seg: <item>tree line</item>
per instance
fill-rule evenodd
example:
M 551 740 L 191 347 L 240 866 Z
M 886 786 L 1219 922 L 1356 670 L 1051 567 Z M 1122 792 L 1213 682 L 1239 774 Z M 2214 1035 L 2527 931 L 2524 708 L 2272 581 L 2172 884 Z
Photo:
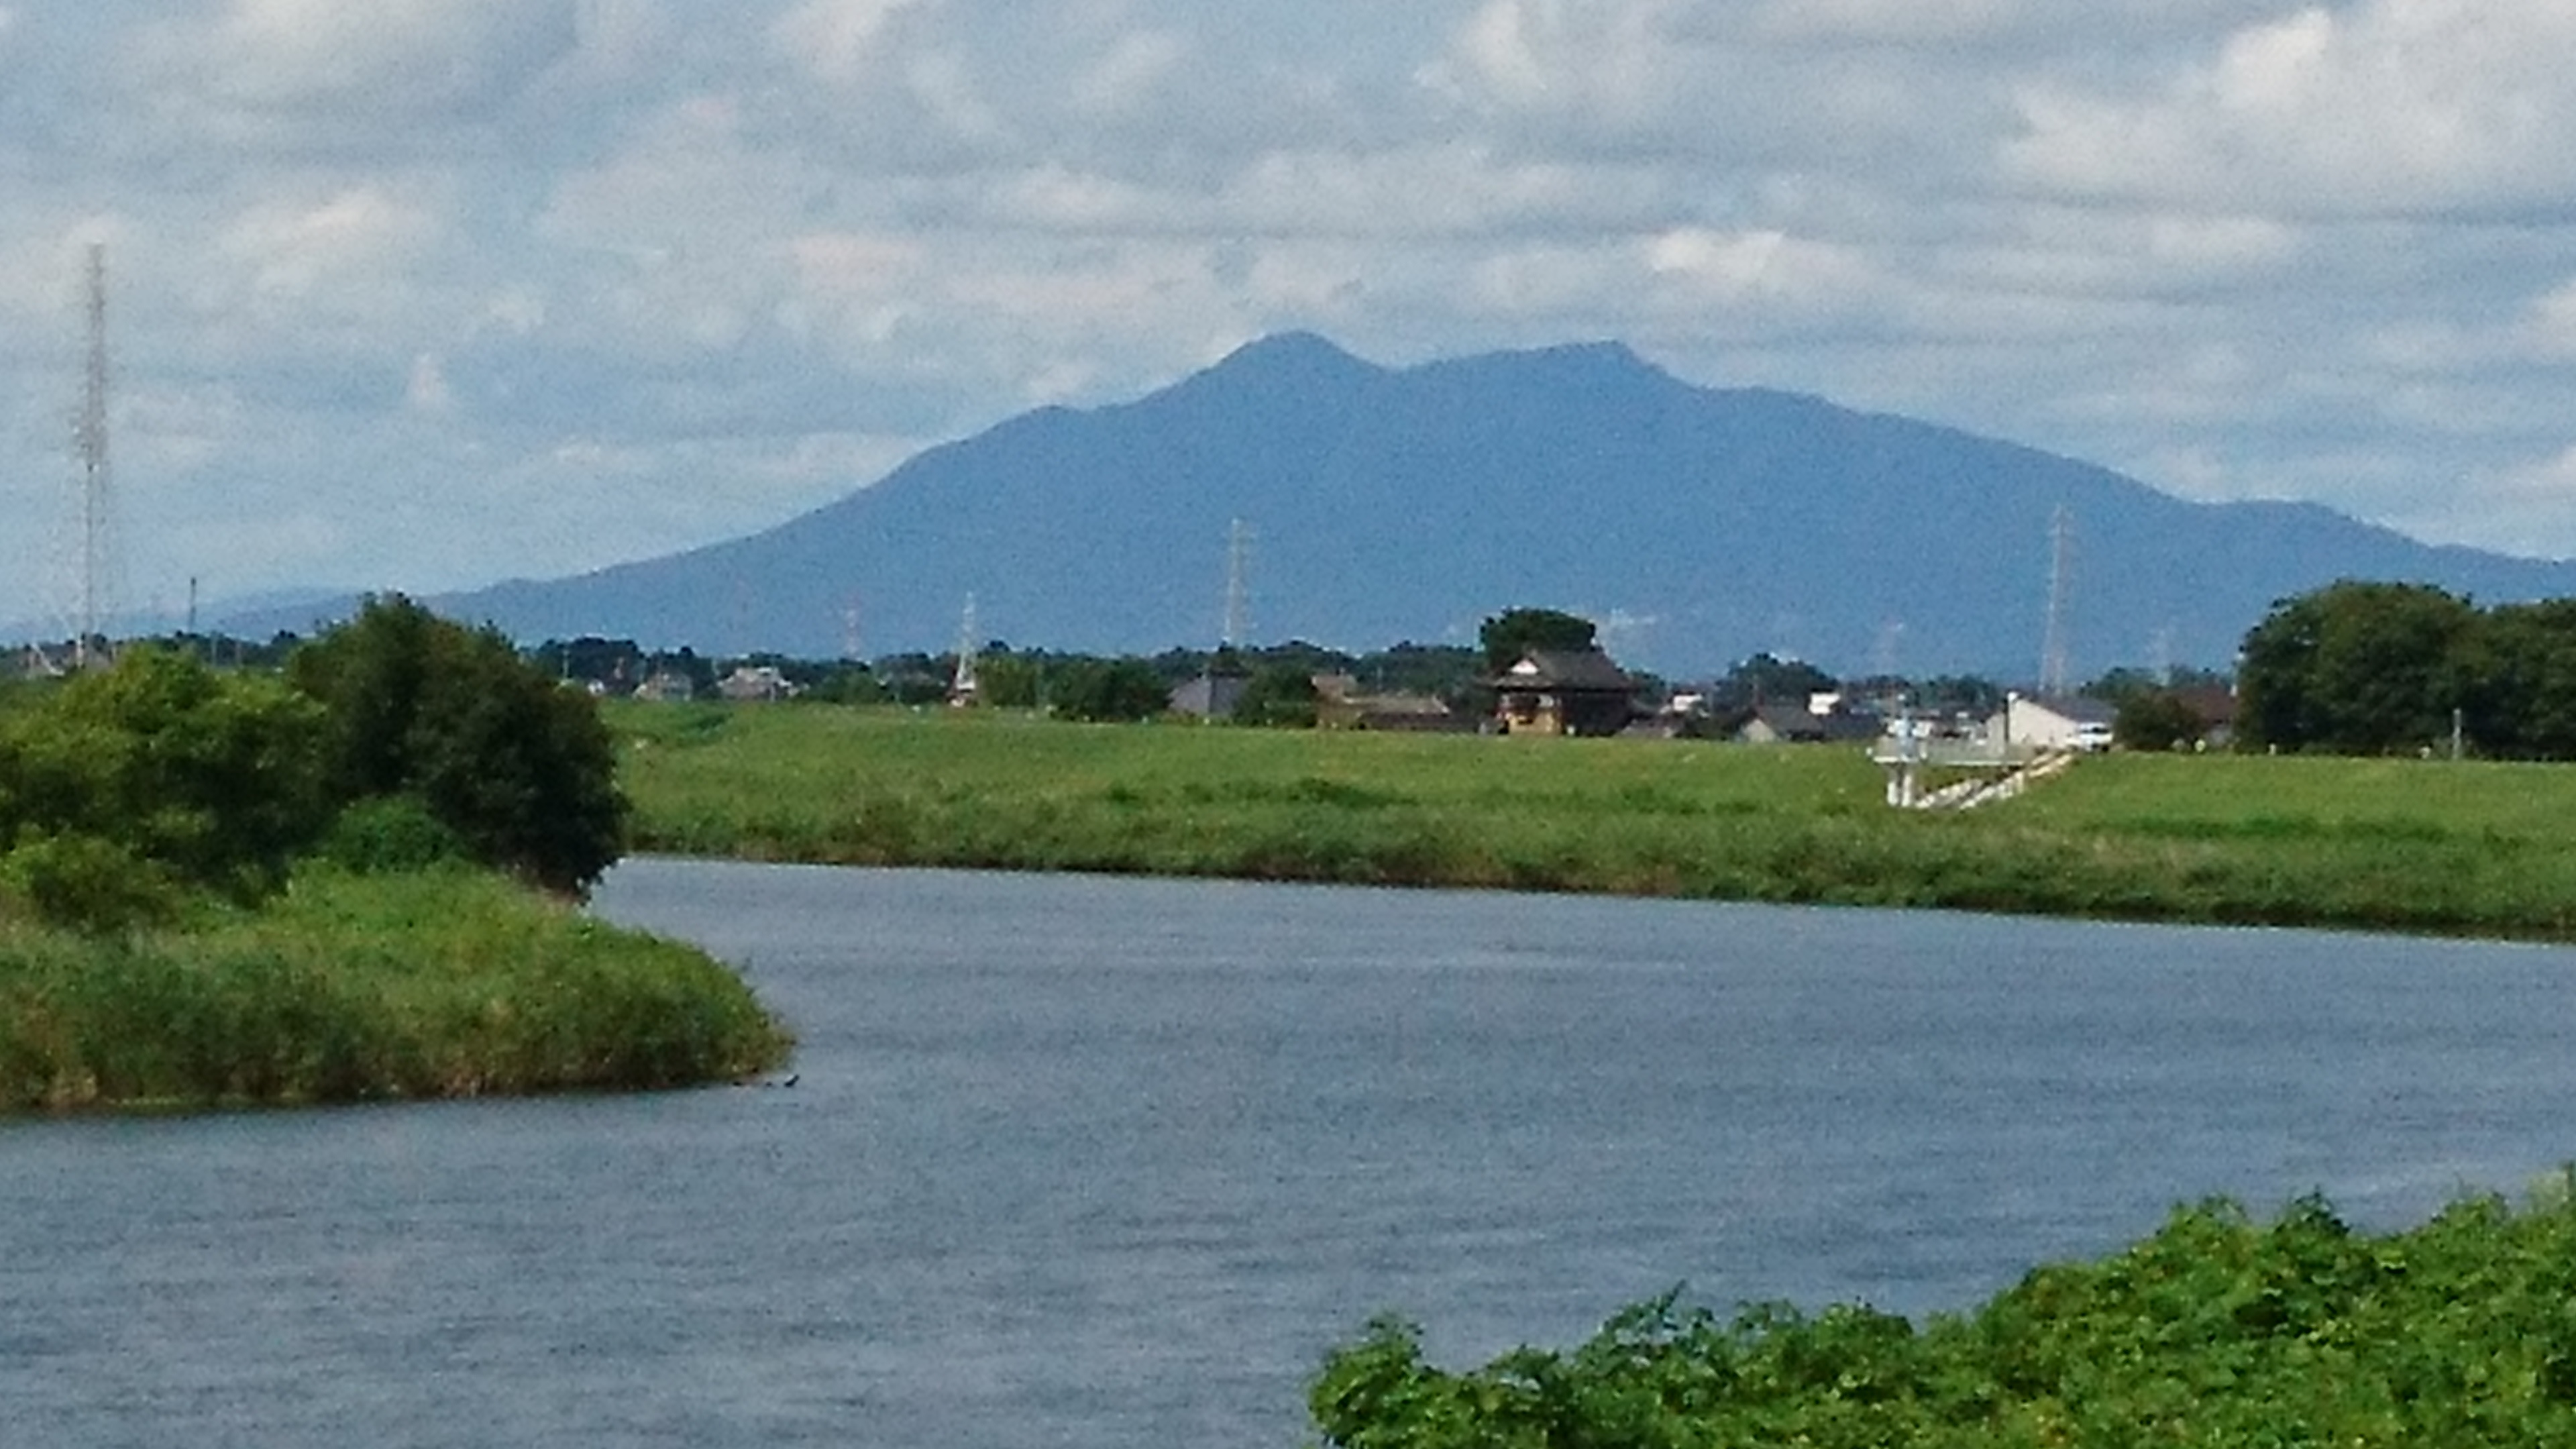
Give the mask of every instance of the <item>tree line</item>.
M 2247 635 L 2238 671 L 2240 740 L 2250 748 L 2345 754 L 2466 753 L 2495 758 L 2576 759 L 2576 600 L 2561 599 L 2486 607 L 2426 584 L 2345 581 L 2279 602 Z

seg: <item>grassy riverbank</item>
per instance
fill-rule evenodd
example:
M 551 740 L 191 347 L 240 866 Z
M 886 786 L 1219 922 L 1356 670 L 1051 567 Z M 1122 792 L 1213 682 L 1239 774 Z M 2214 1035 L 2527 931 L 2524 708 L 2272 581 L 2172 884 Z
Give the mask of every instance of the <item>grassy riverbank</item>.
M 2016 802 L 1962 814 L 1896 812 L 1883 805 L 1881 776 L 1857 749 L 1264 731 L 1182 726 L 1080 726 L 1007 715 L 806 708 L 624 705 L 612 710 L 638 850 L 819 862 L 1123 872 L 1973 909 L 2102 918 L 2312 926 L 2558 940 L 2576 939 L 2576 776 L 2567 766 L 2309 758 L 2110 756 L 2089 760 Z
M 779 1064 L 790 1041 L 733 974 L 695 949 L 613 928 L 487 873 L 460 868 L 399 875 L 309 874 L 258 910 L 222 911 L 185 929 L 100 937 L 0 923 L 0 1110 L 278 1104 L 665 1087 L 735 1078 Z
M 2350 1231 L 2320 1203 L 2301 1203 L 2268 1225 L 2219 1204 L 2178 1212 L 2158 1234 L 2102 1262 L 2043 1267 L 1975 1311 L 1924 1323 L 1845 1306 L 1809 1318 L 1784 1308 L 1751 1309 L 1730 1322 L 1658 1302 L 1629 1311 L 1571 1353 L 1522 1349 L 1478 1370 L 1451 1372 L 1424 1364 L 1415 1332 L 1390 1319 L 1331 1356 L 1309 1399 L 1325 1443 L 1348 1449 L 1456 1449 L 1466 1445 L 1811 1446 L 1881 1449 L 1987 1446 L 2348 1446 L 2365 1449 L 2576 1443 L 2576 1325 L 2566 1287 L 2576 1256 L 2576 1214 L 2563 1184 L 2519 1214 L 2493 1199 L 2465 1202 L 2416 1230 L 2376 1237 Z

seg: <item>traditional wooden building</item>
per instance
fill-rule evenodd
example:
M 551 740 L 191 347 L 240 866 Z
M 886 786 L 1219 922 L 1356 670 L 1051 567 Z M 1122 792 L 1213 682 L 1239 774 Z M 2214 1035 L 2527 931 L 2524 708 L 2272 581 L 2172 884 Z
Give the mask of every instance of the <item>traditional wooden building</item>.
M 1497 726 L 1505 733 L 1595 736 L 1615 735 L 1627 726 L 1635 712 L 1634 683 L 1604 652 L 1595 649 L 1580 651 L 1530 651 L 1492 680 L 1497 696 Z

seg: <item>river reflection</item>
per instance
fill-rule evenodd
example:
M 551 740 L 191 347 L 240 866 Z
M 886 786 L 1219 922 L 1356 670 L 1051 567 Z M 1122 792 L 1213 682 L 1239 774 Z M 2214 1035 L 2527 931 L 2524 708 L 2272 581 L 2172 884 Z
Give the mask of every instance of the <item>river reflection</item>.
M 1969 1305 L 2043 1258 L 2101 1252 L 2151 1229 L 2173 1202 L 2224 1192 L 2263 1210 L 2313 1189 L 2368 1224 L 2409 1222 L 2466 1187 L 2518 1188 L 2572 1153 L 2569 956 L 2536 948 L 1671 903 L 637 861 L 599 893 L 602 914 L 702 942 L 740 964 L 802 1035 L 796 1086 L 625 1098 L 0 1128 L 0 1394 L 13 1444 L 550 1444 L 1293 1445 L 1303 1437 L 1302 1384 L 1328 1345 L 1383 1308 L 1420 1318 L 1444 1359 L 1580 1337 L 1618 1306 L 1687 1280 L 1697 1300 L 1864 1301 L 1912 1313 Z

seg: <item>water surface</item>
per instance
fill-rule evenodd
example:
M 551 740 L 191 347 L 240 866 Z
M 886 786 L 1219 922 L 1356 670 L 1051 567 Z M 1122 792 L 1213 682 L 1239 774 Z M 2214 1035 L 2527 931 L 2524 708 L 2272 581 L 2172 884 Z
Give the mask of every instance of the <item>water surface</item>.
M 1325 1350 L 1381 1309 L 1420 1318 L 1444 1359 L 1580 1338 L 1616 1307 L 1686 1280 L 1697 1300 L 1865 1301 L 1911 1314 L 1969 1306 L 2042 1259 L 2103 1252 L 2152 1229 L 2174 1202 L 2225 1193 L 2264 1210 L 2315 1189 L 2367 1224 L 2408 1223 L 2466 1188 L 2519 1188 L 2570 1155 L 2576 1092 L 2568 954 L 2546 948 L 1685 903 L 641 861 L 619 868 L 598 897 L 604 915 L 700 941 L 738 962 L 802 1035 L 796 1085 L 646 1096 L 0 1127 L 0 1392 L 10 1444 L 1294 1445 L 1305 1435 L 1301 1389 Z

